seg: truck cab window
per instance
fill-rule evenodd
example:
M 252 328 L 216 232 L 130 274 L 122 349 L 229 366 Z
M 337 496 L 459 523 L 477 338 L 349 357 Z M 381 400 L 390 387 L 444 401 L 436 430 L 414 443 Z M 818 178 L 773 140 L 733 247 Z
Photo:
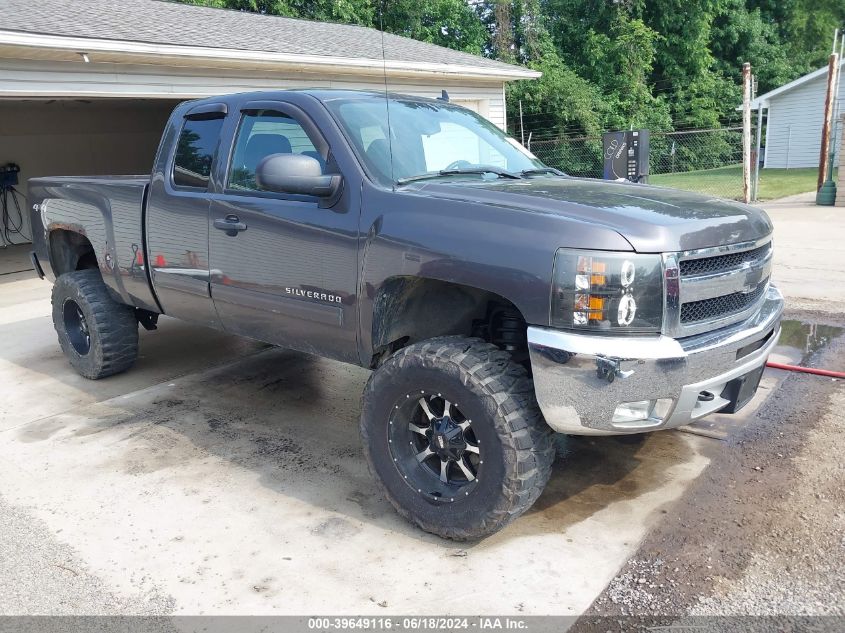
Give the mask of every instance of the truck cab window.
M 507 159 L 489 143 L 479 136 L 471 129 L 462 125 L 448 121 L 440 123 L 440 130 L 430 135 L 421 135 L 421 139 L 427 171 L 431 171 L 447 168 L 455 159 L 455 148 L 460 146 L 461 152 L 459 160 L 465 161 L 470 164 L 492 165 L 503 168 L 507 168 Z
M 544 164 L 494 125 L 476 113 L 453 104 L 395 97 L 388 99 L 333 99 L 326 103 L 346 132 L 356 150 L 373 175 L 384 184 L 423 174 L 436 174 L 439 170 L 455 168 L 491 167 L 517 173 L 526 170 L 545 168 Z
M 172 177 L 174 185 L 179 186 L 197 188 L 207 188 L 215 151 L 224 119 L 219 117 L 210 119 L 190 119 L 186 120 L 178 139 Z
M 324 160 L 300 123 L 293 118 L 281 112 L 264 112 L 244 114 L 240 124 L 229 172 L 228 187 L 237 190 L 258 190 L 255 178 L 255 171 L 258 164 L 268 155 L 283 153 L 303 154 L 318 160 L 324 169 Z

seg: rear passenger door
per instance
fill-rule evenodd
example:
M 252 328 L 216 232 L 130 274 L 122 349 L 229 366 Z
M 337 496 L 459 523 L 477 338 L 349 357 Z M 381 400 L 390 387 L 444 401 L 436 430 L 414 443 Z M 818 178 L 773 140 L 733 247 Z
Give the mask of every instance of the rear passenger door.
M 261 191 L 255 183 L 255 170 L 260 161 L 270 154 L 293 153 L 308 155 L 319 161 L 325 173 L 339 173 L 326 139 L 300 108 L 283 101 L 247 101 L 229 124 L 233 140 L 229 161 L 220 177 L 220 189 L 212 198 L 210 214 L 210 247 L 211 289 L 216 309 L 226 330 L 283 346 L 346 360 L 357 360 L 356 334 L 357 330 L 356 298 L 357 266 L 358 198 L 346 191 L 330 209 L 322 199 L 309 196 Z
M 182 112 L 176 111 L 163 135 L 162 147 L 169 149 L 157 157 L 146 206 L 147 261 L 156 295 L 165 313 L 171 316 L 213 327 L 221 327 L 210 294 L 208 230 L 209 195 L 214 164 L 220 151 L 220 139 L 228 109 L 225 103 L 202 103 L 197 105 L 181 106 Z

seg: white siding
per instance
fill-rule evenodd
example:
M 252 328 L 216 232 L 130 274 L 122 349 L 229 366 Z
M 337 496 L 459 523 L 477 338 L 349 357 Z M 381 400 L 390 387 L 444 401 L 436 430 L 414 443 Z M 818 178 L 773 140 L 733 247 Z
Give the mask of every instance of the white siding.
M 300 73 L 283 75 L 275 72 L 114 64 L 0 59 L 0 98 L 18 97 L 23 98 L 46 97 L 194 98 L 225 93 L 263 90 L 316 87 L 382 90 L 386 87 L 382 78 L 350 75 L 335 75 L 304 70 Z M 422 84 L 404 80 L 391 79 L 387 86 L 390 91 L 437 98 L 445 88 L 454 101 L 471 103 L 483 115 L 502 128 L 506 125 L 503 95 L 503 84 L 501 80 L 480 81 L 476 79 L 463 80 L 445 76 L 442 81 Z
M 845 169 L 839 169 L 838 174 L 838 180 L 835 204 L 836 206 L 845 207 Z M 840 119 L 839 134 L 840 148 L 845 146 L 845 113 L 842 113 Z
M 765 168 L 783 168 L 818 167 L 826 87 L 826 76 L 821 76 L 774 97 L 769 101 L 768 124 L 766 137 Z M 845 99 L 845 81 L 839 87 L 839 100 Z M 837 135 L 837 142 L 841 142 L 841 136 Z
M 285 77 L 273 72 L 135 65 L 25 60 L 0 58 L 0 164 L 15 162 L 21 166 L 19 190 L 26 195 L 26 178 L 48 175 L 93 175 L 99 173 L 149 173 L 162 128 L 172 107 L 182 99 L 245 91 L 314 87 L 385 90 L 383 79 L 370 77 L 307 72 Z M 427 84 L 389 80 L 389 91 L 436 98 L 446 88 L 452 101 L 470 108 L 505 129 L 505 115 L 503 81 L 465 81 L 445 76 L 441 82 Z M 25 233 L 29 235 L 28 214 L 24 208 Z

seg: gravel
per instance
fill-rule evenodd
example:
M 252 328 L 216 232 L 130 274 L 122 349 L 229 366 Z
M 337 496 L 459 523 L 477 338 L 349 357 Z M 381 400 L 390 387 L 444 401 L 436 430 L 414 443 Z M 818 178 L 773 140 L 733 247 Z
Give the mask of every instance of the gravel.
M 172 599 L 152 589 L 145 593 L 122 595 L 112 590 L 86 568 L 72 548 L 58 541 L 48 530 L 45 524 L 22 508 L 11 505 L 0 496 L 0 615 L 110 615 L 130 613 L 138 615 L 162 615 L 172 613 L 174 606 Z
M 648 536 L 639 549 L 587 611 L 589 616 L 670 616 L 669 621 L 682 622 L 689 616 L 836 616 L 837 626 L 845 624 L 845 538 L 845 430 L 840 412 L 845 408 L 845 382 L 793 372 L 789 374 L 744 428 L 736 429 L 726 442 L 713 442 L 710 450 L 711 464 L 681 499 L 664 509 L 667 518 Z M 842 368 L 845 337 L 839 337 L 809 360 L 812 366 Z M 816 623 L 832 625 L 833 620 L 816 619 Z

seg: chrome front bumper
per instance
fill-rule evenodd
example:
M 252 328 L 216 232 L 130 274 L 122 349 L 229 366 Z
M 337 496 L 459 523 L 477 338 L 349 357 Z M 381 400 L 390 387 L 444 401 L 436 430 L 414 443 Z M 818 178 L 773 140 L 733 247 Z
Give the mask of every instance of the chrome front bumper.
M 664 336 L 630 337 L 586 335 L 546 328 L 528 327 L 528 339 L 536 396 L 547 423 L 557 432 L 581 435 L 626 434 L 677 427 L 724 408 L 732 403 L 725 395 L 727 384 L 762 367 L 778 340 L 784 301 L 780 292 L 771 285 L 759 311 L 744 321 L 715 331 L 679 339 Z M 613 420 L 619 405 L 647 400 L 655 402 L 646 419 L 633 421 Z M 699 397 L 705 391 L 710 396 Z

